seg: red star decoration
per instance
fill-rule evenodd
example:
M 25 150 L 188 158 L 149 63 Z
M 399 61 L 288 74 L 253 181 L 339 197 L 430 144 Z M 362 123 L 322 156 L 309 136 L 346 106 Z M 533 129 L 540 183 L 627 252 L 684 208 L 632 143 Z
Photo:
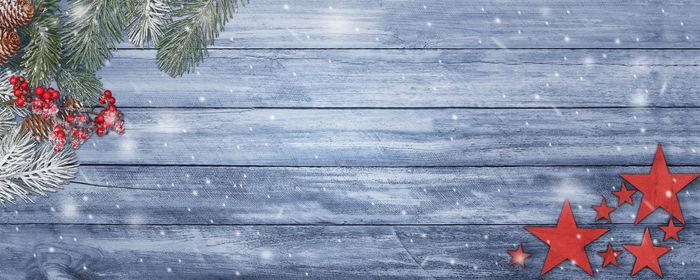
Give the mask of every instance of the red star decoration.
M 612 222 L 611 221 L 609 214 L 617 208 L 612 208 L 607 206 L 605 199 L 603 198 L 602 202 L 600 206 L 592 206 L 592 208 L 594 208 L 597 213 L 597 215 L 595 221 L 598 221 L 599 219 L 604 218 L 608 220 L 608 222 Z
M 522 244 L 521 244 L 516 251 L 512 251 L 508 250 L 507 252 L 512 256 L 512 258 L 509 264 L 510 265 L 512 265 L 516 263 L 522 265 L 520 266 L 525 267 L 524 260 L 530 256 L 532 255 L 528 253 L 524 253 L 522 250 Z
M 700 174 L 669 174 L 663 153 L 659 144 L 651 170 L 649 174 L 620 174 L 623 178 L 635 186 L 643 195 L 642 202 L 638 211 L 635 224 L 638 223 L 658 208 L 662 208 L 683 223 L 684 222 L 681 210 L 676 195 L 680 191 Z
M 669 238 L 673 238 L 678 241 L 679 241 L 678 232 L 684 228 L 680 226 L 675 226 L 671 218 L 669 221 L 668 226 L 659 226 L 659 228 L 663 230 L 665 233 L 664 237 L 664 241 L 668 240 Z
M 642 242 L 640 246 L 627 245 L 623 245 L 624 248 L 634 255 L 636 259 L 633 270 L 631 274 L 632 276 L 647 266 L 661 277 L 663 277 L 660 266 L 657 259 L 672 249 L 669 247 L 657 247 L 653 245 L 648 228 L 646 228 Z
M 630 204 L 630 205 L 634 205 L 632 200 L 631 197 L 637 191 L 633 190 L 630 190 L 626 189 L 626 187 L 624 183 L 622 183 L 621 191 L 617 191 L 611 192 L 618 197 L 618 207 L 622 205 L 626 202 Z
M 608 231 L 608 229 L 578 228 L 570 207 L 568 199 L 564 205 L 556 227 L 524 227 L 529 231 L 550 246 L 541 274 L 543 275 L 550 270 L 565 260 L 570 260 L 575 264 L 591 275 L 593 274 L 585 249 L 587 245 Z
M 607 251 L 599 252 L 598 254 L 604 258 L 604 261 L 602 267 L 606 267 L 608 264 L 612 264 L 616 266 L 618 266 L 617 259 L 615 258 L 623 252 L 621 251 L 614 251 L 612 248 L 611 244 L 609 242 L 607 249 Z

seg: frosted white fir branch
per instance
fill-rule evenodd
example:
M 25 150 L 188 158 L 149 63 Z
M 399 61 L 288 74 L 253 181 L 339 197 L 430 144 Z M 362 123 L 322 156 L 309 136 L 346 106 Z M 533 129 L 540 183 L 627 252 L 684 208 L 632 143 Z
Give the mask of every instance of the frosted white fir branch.
M 73 151 L 67 150 L 55 153 L 49 144 L 43 143 L 37 143 L 30 134 L 15 128 L 0 140 L 0 202 L 8 201 L 14 203 L 15 196 L 19 197 L 26 201 L 34 202 L 29 196 L 34 193 L 44 196 L 49 192 L 54 192 L 74 177 L 78 170 L 77 160 Z
M 139 1 L 133 1 L 133 5 L 129 10 L 133 21 L 129 30 L 128 33 L 130 40 L 133 44 L 141 48 L 149 44 L 149 40 L 156 46 L 163 32 L 164 27 L 170 20 L 171 9 L 167 0 L 143 0 Z

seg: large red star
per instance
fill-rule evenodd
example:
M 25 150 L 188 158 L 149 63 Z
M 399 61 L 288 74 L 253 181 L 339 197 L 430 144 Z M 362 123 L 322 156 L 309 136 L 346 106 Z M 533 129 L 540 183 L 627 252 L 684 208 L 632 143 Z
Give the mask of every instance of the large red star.
M 523 267 L 525 267 L 524 260 L 528 257 L 532 255 L 528 253 L 524 253 L 522 249 L 522 244 L 521 244 L 516 251 L 512 251 L 508 250 L 507 252 L 512 256 L 512 258 L 509 264 L 510 265 L 512 265 L 516 263 L 520 264 Z
M 618 207 L 625 203 L 626 202 L 630 204 L 630 205 L 634 205 L 632 200 L 631 197 L 636 191 L 634 190 L 630 190 L 626 189 L 626 187 L 624 183 L 622 183 L 622 186 L 620 191 L 613 191 L 612 193 L 618 197 Z
M 635 256 L 636 260 L 631 275 L 635 274 L 645 267 L 648 267 L 655 272 L 661 277 L 663 277 L 660 266 L 657 259 L 672 249 L 669 247 L 657 247 L 653 245 L 648 228 L 646 228 L 642 242 L 640 246 L 624 245 L 622 246 Z
M 672 219 L 669 219 L 669 221 L 668 226 L 659 226 L 659 228 L 663 230 L 665 233 L 664 237 L 664 241 L 668 240 L 669 238 L 673 238 L 678 241 L 679 241 L 678 232 L 683 229 L 683 227 L 677 226 L 675 226 Z
M 614 251 L 612 248 L 611 244 L 609 242 L 607 249 L 607 251 L 599 252 L 598 254 L 604 258 L 604 261 L 602 267 L 606 267 L 608 264 L 612 264 L 616 266 L 618 266 L 617 260 L 616 257 L 622 253 L 622 251 Z
M 610 212 L 614 211 L 616 209 L 614 208 L 608 207 L 604 198 L 603 198 L 602 202 L 600 206 L 592 206 L 592 208 L 594 208 L 597 213 L 597 215 L 595 221 L 597 221 L 602 218 L 604 218 L 608 220 L 608 222 L 611 222 L 610 215 L 609 217 Z
M 700 174 L 669 174 L 663 153 L 659 144 L 651 170 L 649 174 L 620 174 L 623 178 L 635 186 L 643 195 L 642 202 L 638 211 L 635 223 L 638 223 L 658 208 L 662 208 L 683 223 L 684 222 L 681 210 L 676 195 L 680 191 Z
M 529 231 L 550 246 L 541 274 L 543 275 L 550 270 L 565 260 L 570 260 L 575 264 L 591 275 L 593 274 L 585 249 L 587 245 L 608 231 L 608 229 L 578 228 L 570 207 L 568 199 L 564 205 L 556 227 L 524 227 Z

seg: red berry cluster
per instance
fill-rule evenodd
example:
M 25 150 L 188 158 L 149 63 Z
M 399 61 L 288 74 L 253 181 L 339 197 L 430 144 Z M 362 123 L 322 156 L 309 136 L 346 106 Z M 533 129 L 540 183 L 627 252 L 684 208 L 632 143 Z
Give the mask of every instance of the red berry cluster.
M 79 107 L 62 105 L 60 93 L 52 88 L 45 89 L 40 86 L 35 88 L 34 92 L 37 96 L 33 98 L 30 95 L 30 87 L 23 76 L 12 76 L 10 82 L 14 88 L 14 93 L 17 98 L 14 102 L 16 107 L 29 109 L 30 103 L 32 112 L 46 119 L 50 119 L 54 126 L 52 130 L 48 135 L 48 139 L 54 147 L 54 151 L 60 151 L 66 143 L 70 143 L 71 148 L 78 149 L 93 132 L 100 136 L 107 135 L 109 131 L 113 130 L 120 134 L 125 133 L 124 122 L 124 114 L 118 110 L 114 104 L 116 101 L 111 92 L 107 89 L 99 99 L 101 105 L 97 105 L 89 110 Z M 98 112 L 94 112 L 95 108 L 103 108 Z M 96 115 L 94 119 L 89 116 Z

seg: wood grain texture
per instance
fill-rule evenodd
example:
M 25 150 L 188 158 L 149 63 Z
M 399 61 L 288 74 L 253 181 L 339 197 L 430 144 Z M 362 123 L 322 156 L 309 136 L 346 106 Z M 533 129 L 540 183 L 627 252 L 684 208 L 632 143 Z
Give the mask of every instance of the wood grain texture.
M 214 50 L 194 74 L 174 79 L 158 71 L 155 61 L 155 51 L 120 50 L 101 72 L 105 86 L 115 93 L 121 106 L 140 107 L 342 107 L 401 107 L 405 108 L 428 107 L 587 107 L 700 106 L 699 98 L 687 98 L 700 95 L 693 82 L 700 79 L 700 51 L 692 50 L 661 51 L 657 50 L 370 50 Z
M 127 134 L 120 136 L 96 137 L 78 151 L 79 160 L 84 164 L 231 165 L 312 166 L 483 166 L 546 165 L 650 165 L 657 143 L 662 143 L 668 154 L 668 163 L 676 165 L 697 165 L 700 138 L 694 137 L 693 131 L 700 131 L 700 109 L 560 109 L 554 108 L 522 110 L 497 109 L 387 110 L 364 109 L 348 110 L 253 109 L 244 110 L 188 109 L 125 109 Z
M 660 260 L 665 278 L 674 279 L 697 275 L 700 228 L 700 205 L 696 202 L 698 182 L 693 182 L 678 195 L 687 223 L 680 233 L 681 242 L 663 242 L 659 227 L 669 216 L 658 210 L 638 226 L 632 223 L 642 195 L 634 195 L 635 206 L 624 205 L 611 214 L 614 224 L 595 222 L 592 207 L 605 197 L 611 207 L 618 201 L 610 192 L 622 183 L 619 173 L 647 173 L 657 144 L 662 143 L 672 172 L 698 172 L 700 95 L 695 81 L 700 80 L 699 1 L 618 1 L 522 0 L 412 2 L 408 1 L 255 0 L 237 13 L 195 72 L 173 80 L 156 69 L 154 49 L 139 50 L 124 41 L 100 73 L 126 114 L 127 135 L 93 138 L 79 151 L 80 173 L 66 189 L 30 204 L 21 203 L 0 208 L 0 279 L 42 279 L 41 264 L 60 258 L 66 249 L 93 255 L 84 262 L 71 261 L 80 279 L 230 279 L 234 278 L 409 279 L 575 279 L 588 277 L 583 271 L 567 262 L 540 278 L 547 246 L 522 228 L 526 225 L 554 225 L 565 199 L 570 199 L 576 219 L 582 227 L 604 227 L 612 230 L 587 248 L 596 276 L 605 279 L 628 279 L 635 258 L 627 252 L 618 258 L 621 267 L 600 268 L 603 259 L 595 253 L 611 242 L 618 251 L 622 244 L 638 244 L 647 225 L 660 245 L 675 248 Z M 526 267 L 508 266 L 508 251 L 521 243 L 531 256 Z M 656 278 L 647 268 L 635 276 Z
M 0 222 L 16 224 L 37 223 L 60 224 L 69 223 L 106 224 L 158 224 L 167 225 L 190 224 L 208 225 L 283 224 L 287 225 L 364 224 L 535 224 L 552 223 L 565 199 L 569 199 L 576 212 L 580 224 L 600 224 L 608 221 L 593 222 L 596 215 L 591 206 L 600 204 L 603 197 L 609 206 L 617 207 L 618 198 L 610 192 L 621 189 L 620 173 L 648 173 L 650 167 L 613 166 L 609 167 L 530 167 L 488 168 L 355 168 L 177 167 L 83 166 L 74 183 L 57 193 L 46 198 L 36 198 L 36 204 L 19 203 L 15 206 L 0 209 Z M 687 222 L 698 222 L 700 207 L 695 201 L 699 192 L 700 181 L 689 184 L 678 196 Z M 633 196 L 634 206 L 626 204 L 611 213 L 613 223 L 633 223 L 642 195 L 638 193 Z M 660 224 L 667 222 L 669 215 L 660 209 L 643 221 L 647 223 Z M 700 167 L 672 167 L 673 173 L 698 173 Z
M 274 226 L 96 226 L 74 225 L 0 225 L 4 253 L 0 255 L 0 271 L 5 279 L 21 279 L 27 274 L 24 267 L 45 258 L 46 250 L 30 250 L 38 244 L 45 244 L 44 248 L 53 247 L 55 252 L 68 248 L 100 247 L 101 262 L 89 264 L 79 272 L 84 279 L 153 279 L 231 279 L 237 276 L 257 278 L 301 278 L 308 277 L 316 279 L 400 278 L 471 278 L 505 279 L 538 277 L 548 248 L 545 244 L 519 226 L 428 226 L 424 227 L 402 226 L 324 226 L 304 227 Z M 587 247 L 588 256 L 597 276 L 606 279 L 627 279 L 635 258 L 627 251 L 618 257 L 619 267 L 600 268 L 603 259 L 594 252 L 604 250 L 610 241 L 616 249 L 622 249 L 622 244 L 638 245 L 645 226 L 616 225 L 613 229 Z M 675 279 L 694 272 L 699 263 L 695 255 L 700 246 L 697 240 L 700 230 L 697 224 L 687 224 L 679 234 L 683 243 L 659 241 L 658 246 L 673 246 L 674 250 L 661 257 L 663 274 L 666 278 Z M 564 263 L 543 277 L 544 279 L 587 278 L 585 272 L 569 263 Z M 510 258 L 505 250 L 514 250 L 519 243 L 524 243 L 524 250 L 534 255 L 525 261 L 527 267 L 507 266 Z M 656 275 L 648 268 L 635 275 L 645 279 Z M 651 230 L 653 238 L 661 238 L 663 233 L 654 226 Z
M 461 1 L 457 0 L 420 2 L 416 1 L 370 1 L 309 0 L 301 2 L 275 0 L 271 1 L 253 1 L 241 9 L 215 43 L 215 47 L 232 48 L 678 48 L 697 47 L 700 36 L 697 20 L 700 3 L 688 0 L 671 2 L 659 0 L 640 1 L 581 1 L 559 0 L 537 1 Z M 127 42 L 122 47 L 131 47 Z

